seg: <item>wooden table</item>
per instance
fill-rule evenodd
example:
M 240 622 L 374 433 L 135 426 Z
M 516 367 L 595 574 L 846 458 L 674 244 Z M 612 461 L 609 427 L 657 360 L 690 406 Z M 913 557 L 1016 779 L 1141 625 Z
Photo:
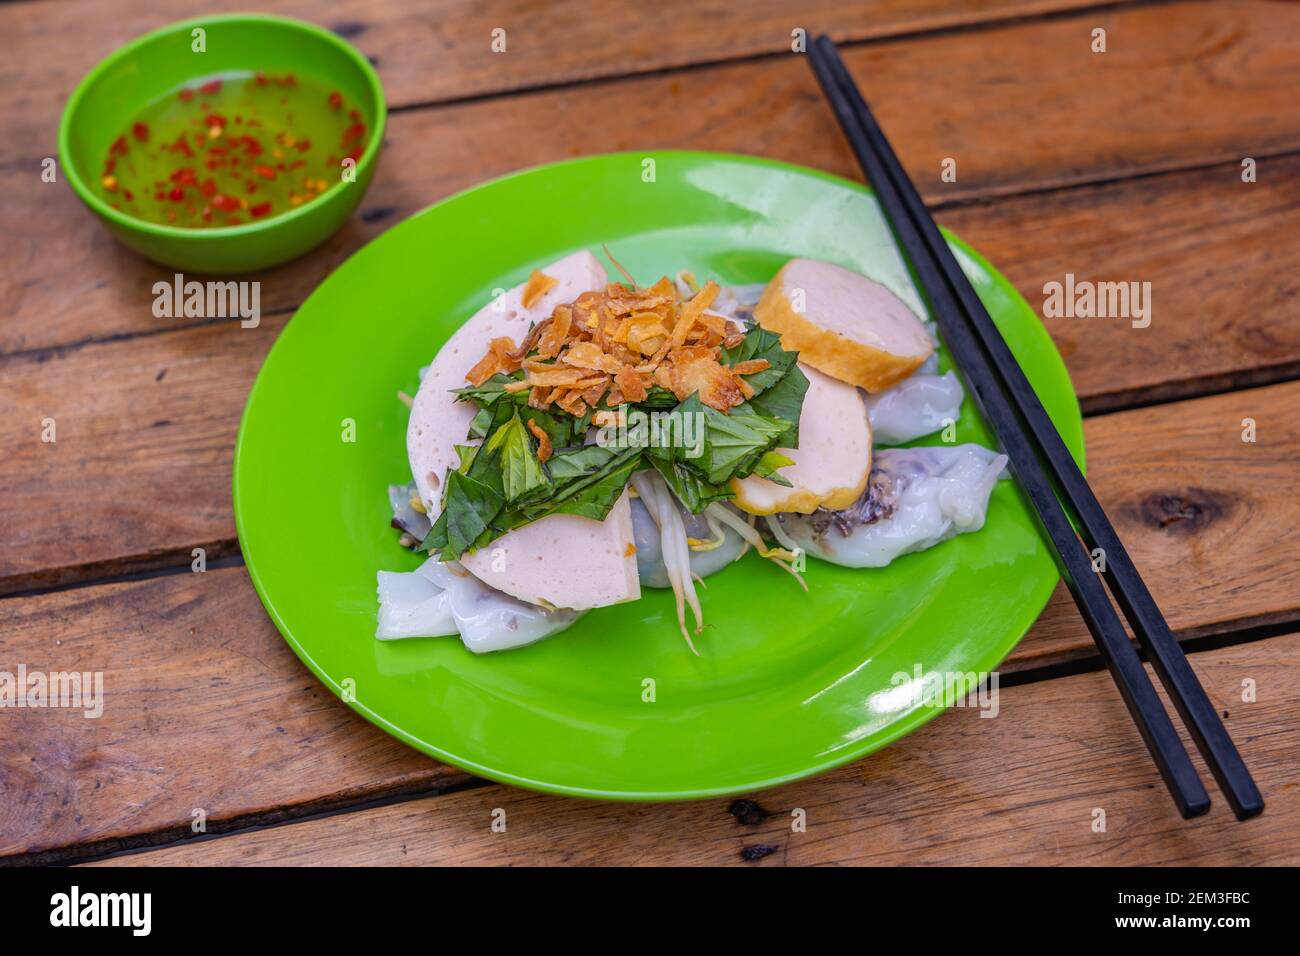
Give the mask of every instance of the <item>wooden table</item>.
M 0 669 L 104 671 L 109 701 L 98 721 L 65 711 L 0 711 L 0 856 L 5 862 L 80 861 L 128 850 L 105 863 L 1052 863 L 1300 863 L 1300 497 L 1296 492 L 1300 412 L 1300 5 L 1268 2 L 1089 3 L 1084 0 L 952 0 L 776 3 L 561 4 L 447 0 L 413 14 L 395 0 L 273 4 L 344 34 L 378 65 L 392 109 L 386 150 L 370 193 L 349 225 L 309 257 L 262 275 L 262 326 L 248 331 L 229 320 L 155 319 L 150 286 L 166 272 L 116 245 L 63 184 L 40 181 L 64 100 L 82 74 L 120 43 L 169 19 L 247 5 L 240 0 L 146 4 L 116 0 L 46 0 L 0 6 L 0 167 L 5 171 L 0 282 Z M 372 727 L 322 688 L 289 651 L 263 612 L 240 562 L 229 497 L 232 442 L 248 390 L 267 349 L 309 291 L 362 244 L 418 209 L 489 176 L 587 152 L 678 147 L 759 154 L 859 177 L 790 31 L 832 32 L 939 220 L 982 250 L 1040 310 L 1047 281 L 1151 281 L 1154 320 L 1144 330 L 1119 319 L 1045 319 L 1082 398 L 1092 480 L 1269 800 L 1264 817 L 1238 825 L 1220 797 L 1206 818 L 1179 820 L 1068 598 L 1060 593 L 1004 666 L 1000 720 L 955 710 L 882 752 L 822 777 L 753 796 L 755 804 L 612 805 L 549 797 L 488 783 L 426 758 Z M 490 30 L 507 28 L 508 53 L 489 53 Z M 207 549 L 208 572 L 189 573 L 195 547 Z M 508 810 L 508 833 L 492 832 L 493 809 Z M 57 420 L 57 443 L 41 442 L 43 419 Z M 939 178 L 946 157 L 958 161 L 955 183 Z M 807 832 L 792 832 L 793 809 L 806 811 Z M 1106 53 L 1091 51 L 1096 28 L 1106 30 Z M 1256 182 L 1242 181 L 1245 158 L 1256 161 Z M 1243 442 L 1244 419 L 1254 420 L 1258 440 Z M 200 814 L 211 840 L 190 839 Z

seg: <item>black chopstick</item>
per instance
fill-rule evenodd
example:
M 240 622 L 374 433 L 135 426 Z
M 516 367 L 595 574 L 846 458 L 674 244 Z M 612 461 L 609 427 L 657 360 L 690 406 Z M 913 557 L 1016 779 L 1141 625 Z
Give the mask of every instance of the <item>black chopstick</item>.
M 1088 550 L 1103 554 L 1102 572 L 1126 618 L 1238 820 L 1262 813 L 1264 801 L 1222 721 L 1109 520 L 1016 361 L 929 214 L 829 38 L 822 37 L 819 48 L 874 149 L 894 193 L 918 232 L 980 342 L 1004 388 L 1011 396 L 1023 425 L 1027 426 L 1040 458 L 1046 461 L 1054 486 L 1072 509 Z
M 929 300 L 938 323 L 972 395 L 996 433 L 1022 489 L 1054 549 L 1070 591 L 1180 813 L 1185 817 L 1200 815 L 1209 809 L 1209 798 L 1092 565 L 1066 515 L 1039 460 L 1037 448 L 1024 429 L 1012 399 L 981 347 L 939 265 L 931 254 L 882 161 L 882 152 L 892 154 L 879 131 L 864 124 L 850 97 L 856 91 L 828 38 L 820 37 L 809 54 L 813 69 L 878 199 L 885 216 L 916 274 L 918 288 Z

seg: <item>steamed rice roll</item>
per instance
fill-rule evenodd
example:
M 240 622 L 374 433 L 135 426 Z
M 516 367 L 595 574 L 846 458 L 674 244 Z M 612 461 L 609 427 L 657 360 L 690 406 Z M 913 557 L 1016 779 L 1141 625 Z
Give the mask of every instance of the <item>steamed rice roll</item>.
M 810 515 L 786 514 L 779 519 L 788 536 L 808 554 L 847 567 L 884 567 L 901 555 L 925 550 L 958 534 L 979 530 L 983 526 L 991 493 L 1005 467 L 1007 457 L 972 443 L 967 445 L 878 450 L 865 494 L 853 505 L 841 511 L 819 510 Z

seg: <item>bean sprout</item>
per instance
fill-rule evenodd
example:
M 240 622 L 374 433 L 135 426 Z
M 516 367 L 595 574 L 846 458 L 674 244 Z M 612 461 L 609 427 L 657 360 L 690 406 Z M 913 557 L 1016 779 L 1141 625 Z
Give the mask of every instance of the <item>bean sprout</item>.
M 768 559 L 795 577 L 803 589 L 807 591 L 807 585 L 800 574 L 791 567 L 789 562 L 797 560 L 796 553 L 783 547 L 768 548 L 756 529 L 733 512 L 714 501 L 707 506 L 707 513 L 713 514 L 721 521 L 736 530 L 746 542 L 752 545 L 761 556 Z
M 694 654 L 699 655 L 685 624 L 685 606 L 689 603 L 696 622 L 695 633 L 700 633 L 703 627 L 702 612 L 695 590 L 690 566 L 685 527 L 670 490 L 662 477 L 651 472 L 638 472 L 631 477 L 632 484 L 660 529 L 662 554 L 666 571 L 675 596 L 677 617 L 681 633 Z

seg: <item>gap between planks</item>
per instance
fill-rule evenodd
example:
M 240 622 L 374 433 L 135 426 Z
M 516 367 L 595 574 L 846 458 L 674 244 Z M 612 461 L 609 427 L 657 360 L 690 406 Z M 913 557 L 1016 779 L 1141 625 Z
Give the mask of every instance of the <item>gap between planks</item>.
M 138 833 L 130 836 L 71 845 L 33 853 L 0 856 L 0 867 L 37 866 L 71 866 L 152 852 L 177 846 L 217 840 L 232 836 L 273 829 L 501 785 L 491 780 L 464 773 L 432 786 L 397 787 L 388 792 L 364 797 L 337 796 L 208 822 L 209 831 L 194 836 L 185 825 Z M 1011 688 L 1091 673 L 1105 669 L 1100 657 L 1093 655 L 1083 658 L 1037 665 L 999 677 L 1000 688 Z M 1179 641 L 1188 654 L 1203 653 L 1296 633 L 1296 622 L 1278 623 Z M 1139 657 L 1147 658 L 1139 648 Z
M 128 838 L 110 839 L 27 854 L 0 856 L 0 868 L 23 866 L 70 866 L 95 861 L 139 854 L 179 845 L 216 840 L 243 833 L 266 830 L 319 819 L 376 809 L 387 806 L 498 785 L 492 781 L 466 774 L 437 786 L 400 789 L 380 795 L 354 799 L 343 796 L 328 800 L 287 806 L 223 820 L 209 821 L 209 831 L 195 836 L 184 826 L 136 834 Z
M 66 565 L 18 575 L 0 581 L 0 601 L 186 573 L 190 568 L 193 548 L 204 548 L 209 568 L 240 566 L 244 563 L 237 538 L 232 537 L 200 542 L 188 542 L 183 546 L 158 552 L 133 554 L 100 561 Z M 1130 404 L 1108 401 L 1114 396 L 1103 393 L 1096 402 L 1083 402 L 1085 421 L 1123 412 L 1166 405 L 1283 384 L 1300 379 L 1300 363 L 1288 363 L 1264 369 L 1252 369 L 1226 375 L 1213 375 L 1184 380 L 1131 393 L 1135 396 Z M 1252 628 L 1300 624 L 1299 608 L 1296 615 L 1274 620 L 1254 618 L 1226 623 L 1226 630 L 1218 628 L 1208 632 L 1182 632 L 1183 640 L 1245 631 Z M 189 331 L 192 325 L 126 335 L 122 338 L 154 337 Z M 1100 409 L 1090 410 L 1093 404 L 1102 405 Z M 1 367 L 6 356 L 0 356 Z
M 1068 192 L 1056 192 L 1057 188 L 1064 190 L 1092 185 L 1117 186 L 1114 192 L 1127 194 L 1135 192 L 1122 186 L 1131 180 L 1166 184 L 1177 180 L 1152 180 L 1151 176 L 1158 176 L 1166 172 L 1192 174 L 1197 170 L 1215 170 L 1214 175 L 1203 177 L 1207 179 L 1218 179 L 1223 171 L 1232 171 L 1229 167 L 1234 157 L 1227 154 L 1236 150 L 1235 139 L 1250 142 L 1258 138 L 1244 129 L 1241 135 L 1227 143 L 1220 141 L 1223 137 L 1215 137 L 1215 145 L 1200 144 L 1198 149 L 1185 144 L 1188 148 L 1170 151 L 1156 150 L 1153 154 L 1149 148 L 1143 151 L 1146 158 L 1138 161 L 1136 166 L 1116 171 L 1112 155 L 1105 158 L 1092 156 L 1091 161 L 1081 163 L 1079 169 L 1067 176 L 1058 169 L 1054 171 L 1049 167 L 1047 173 L 1040 169 L 1028 178 L 1033 186 L 1026 186 L 1024 176 L 998 174 L 997 169 L 1008 162 L 1015 168 L 1015 160 L 1003 156 L 1003 162 L 989 170 L 983 170 L 980 176 L 991 177 L 989 181 L 950 195 L 944 190 L 943 195 L 935 196 L 930 208 L 938 210 L 946 208 L 959 209 L 964 205 L 973 204 L 977 207 L 988 202 L 996 195 L 1004 195 L 1011 200 L 1023 194 L 1031 197 L 1035 195 L 1064 197 L 1072 194 Z M 48 329 L 28 341 L 27 334 L 35 330 L 25 328 L 29 324 L 35 324 L 35 314 L 20 315 L 16 333 L 12 328 L 6 330 L 8 348 L 0 352 L 0 361 L 6 356 L 23 357 L 41 361 L 64 354 L 61 349 L 84 346 L 98 340 L 107 341 L 121 341 L 116 335 L 122 327 L 102 318 L 93 320 L 89 329 L 82 329 L 70 322 L 66 324 L 55 323 L 52 329 Z M 357 224 L 346 233 L 351 239 L 339 244 L 343 247 L 335 250 L 304 271 L 300 269 L 290 282 L 287 294 L 276 295 L 275 309 L 291 309 L 305 299 L 308 291 L 309 280 L 323 278 L 322 268 L 327 271 L 331 264 L 341 261 L 343 255 L 352 249 L 358 240 L 363 241 L 374 236 L 375 230 L 372 226 Z M 798 63 L 783 63 L 780 72 L 785 78 L 780 100 L 788 104 L 793 103 L 803 115 L 816 111 L 809 108 L 818 102 L 815 90 L 806 83 L 790 85 L 793 78 L 804 72 Z M 455 120 L 438 111 L 406 113 L 412 121 L 407 124 L 418 128 L 408 131 L 414 134 L 415 150 L 426 149 L 432 144 L 436 146 L 440 130 L 440 122 L 432 117 L 441 117 L 454 126 Z M 1281 162 L 1289 168 L 1294 165 L 1294 157 L 1300 156 L 1300 148 L 1290 141 L 1271 137 L 1267 145 L 1259 143 L 1259 149 L 1253 150 L 1259 159 Z M 416 211 L 406 196 L 399 193 L 399 196 L 385 195 L 388 206 L 363 211 L 359 223 L 370 224 L 398 213 L 403 215 Z M 1106 411 L 1125 406 L 1131 396 L 1123 391 L 1123 383 L 1117 383 L 1114 387 L 1115 391 L 1107 395 L 1098 395 L 1099 389 L 1095 387 L 1088 389 L 1099 404 L 1085 400 L 1085 411 Z M 429 191 L 427 183 L 424 187 L 426 194 L 439 195 L 461 189 L 473 183 L 472 173 L 466 170 L 463 175 L 450 176 L 449 181 Z M 37 287 L 36 298 L 32 300 L 37 312 L 41 306 L 49 307 L 50 303 L 40 297 L 49 293 L 40 291 L 42 285 L 36 278 L 17 275 L 14 281 L 22 280 L 23 287 L 30 284 Z M 838 171 L 852 179 L 857 174 L 829 154 L 815 165 Z M 1178 8 L 1180 12 L 1186 12 L 1193 20 L 1209 22 L 1205 7 L 1200 4 L 1187 4 Z M 831 148 L 834 143 L 834 155 L 838 156 L 840 150 L 840 138 L 832 128 L 824 129 L 825 137 L 818 140 L 821 148 Z M 511 162 L 491 171 L 497 173 L 528 165 L 530 161 L 525 154 L 510 157 Z M 1187 78 L 1182 71 L 1162 68 L 1156 80 L 1185 82 Z M 1256 373 L 1255 377 L 1245 376 L 1246 382 L 1279 381 L 1278 376 L 1287 372 L 1274 369 L 1266 373 Z M 1255 33 L 1267 32 L 1254 22 L 1259 18 L 1252 6 L 1249 11 L 1242 11 L 1242 22 L 1246 28 L 1256 27 Z M 1137 16 L 1144 21 L 1151 21 L 1163 15 L 1163 8 L 1157 8 L 1154 18 L 1150 13 L 1142 13 L 1143 8 L 1139 6 L 1136 13 L 1129 11 L 1123 15 L 1129 18 Z M 719 144 L 724 148 L 746 152 L 745 141 L 734 136 Z M 913 49 L 910 58 L 904 57 L 904 65 L 911 64 L 905 72 L 917 70 L 916 58 L 925 56 L 924 52 Z M 558 158 L 562 152 L 555 143 L 543 148 L 541 159 Z M 775 154 L 787 159 L 801 159 L 799 155 L 791 155 L 781 148 L 758 150 Z M 756 73 L 760 75 L 765 71 L 748 68 L 742 65 L 736 69 L 753 81 Z M 859 50 L 858 55 L 862 67 L 869 70 L 872 55 L 878 57 L 884 54 L 871 54 L 866 56 Z M 690 128 L 684 128 L 668 138 L 675 143 L 674 137 L 686 137 L 684 144 L 690 144 Z M 697 96 L 701 94 L 700 86 L 705 83 L 705 79 L 696 79 L 690 95 Z M 1203 384 L 1209 387 L 1221 387 L 1226 380 L 1226 373 L 1217 380 Z M 99 303 L 100 315 L 112 315 L 113 309 L 104 307 L 104 303 Z M 933 151 L 936 143 L 927 140 L 922 144 L 925 150 Z M 1205 65 L 1207 70 L 1213 68 L 1221 57 L 1215 53 L 1216 58 Z M 1195 46 L 1194 38 L 1183 37 L 1183 46 Z M 1190 54 L 1195 58 L 1206 54 L 1190 48 Z M 710 73 L 702 68 L 695 77 L 708 77 Z M 1064 30 L 1073 31 L 1073 21 L 1067 21 Z M 68 227 L 61 218 L 57 226 L 62 231 Z M 60 212 L 65 215 L 70 215 L 73 207 L 69 206 Z M 386 179 L 383 185 L 389 194 L 393 190 Z M 617 140 L 620 149 L 626 147 L 626 140 Z M 631 83 L 626 95 L 631 95 L 631 87 L 643 85 L 638 83 Z M 100 252 L 104 248 L 101 242 L 93 251 Z M 909 86 L 909 82 L 905 79 L 901 81 L 905 90 Z M 666 85 L 662 83 L 650 83 L 655 88 Z M 821 128 L 825 125 L 810 124 L 811 128 Z M 1206 394 L 1199 389 L 1189 394 Z M 1136 25 L 1149 29 L 1150 23 Z M 914 81 L 911 85 L 913 96 L 916 92 Z M 401 143 L 405 138 L 399 134 L 396 138 Z M 1061 32 L 1062 27 L 1052 27 L 1057 32 Z M 1023 29 L 1012 31 L 1019 36 Z M 1039 30 L 1043 27 L 1031 27 L 1026 29 Z M 119 305 L 125 307 L 129 304 L 118 301 Z M 1017 210 L 1024 211 L 1023 206 L 1015 206 Z M 1064 166 L 1074 169 L 1067 161 Z M 1205 374 L 1212 374 L 1212 370 L 1206 369 Z M 407 156 L 405 161 L 409 162 L 413 157 Z M 1079 103 L 1072 103 L 1075 108 L 1079 108 Z M 1111 90 L 1117 96 L 1120 90 Z M 377 214 L 372 220 L 370 213 Z M 1197 89 L 1201 89 L 1202 83 L 1197 85 Z M 963 233 L 968 240 L 972 237 Z M 734 104 L 728 107 L 734 111 Z M 1049 203 L 1059 201 L 1048 199 Z M 1065 160 L 1062 155 L 1057 160 Z M 1085 192 L 1082 197 L 1091 195 Z M 277 282 L 280 276 L 275 273 Z M 1207 166 L 1212 157 L 1214 161 Z M 1147 42 L 1153 42 L 1147 36 Z M 1239 373 L 1245 370 L 1235 369 Z M 507 104 L 512 101 L 502 100 Z
M 393 114 L 487 102 L 500 99 L 584 88 L 622 80 L 681 75 L 717 67 L 770 61 L 792 54 L 787 44 L 777 48 L 730 56 L 701 57 L 684 63 L 673 64 L 550 81 L 530 82 L 462 94 L 453 94 L 388 105 L 388 113 Z M 843 37 L 837 41 L 843 49 L 870 48 L 895 43 L 1001 30 L 1040 23 L 1047 23 L 1143 8 L 1185 5 L 1189 0 L 1100 0 L 1095 3 L 1052 9 L 987 12 L 982 19 L 903 28 L 873 36 Z M 25 0 L 0 0 L 0 5 L 31 5 L 33 16 L 55 4 L 43 0 L 38 4 Z M 0 170 L 13 171 L 27 168 L 34 159 L 28 158 L 0 161 Z
M 460 793 L 504 786 L 481 778 L 467 776 L 432 788 L 416 788 L 361 800 L 330 801 L 329 805 L 315 804 L 281 808 L 215 823 L 207 834 L 195 836 L 182 827 L 95 843 L 74 845 L 28 855 L 0 857 L 0 866 L 53 865 L 76 865 L 117 858 L 127 858 L 182 845 L 211 842 L 242 834 L 272 830 L 327 818 L 347 816 L 389 806 L 412 803 Z M 743 801 L 761 793 L 756 791 L 751 796 L 719 797 L 711 801 L 688 801 L 698 805 L 724 800 Z M 1216 650 L 1229 645 L 1222 644 L 1192 650 Z M 816 777 L 802 780 L 802 784 L 816 784 Z M 1287 631 L 1274 636 L 1294 635 L 1295 631 Z M 835 774 L 845 769 L 841 767 L 828 773 Z M 525 796 L 535 796 L 527 791 L 520 791 Z M 1003 682 L 1004 687 L 1010 687 L 1011 682 Z
M 388 107 L 388 113 L 395 114 L 487 102 L 504 98 L 515 98 L 596 86 L 616 81 L 674 76 L 720 67 L 760 63 L 790 56 L 791 50 L 783 48 L 738 55 L 702 58 L 686 63 L 586 77 L 519 85 L 515 87 L 419 100 Z M 1000 30 L 1025 25 L 1065 20 L 1138 8 L 1186 4 L 1186 0 L 1104 0 L 1098 3 L 1062 9 L 994 14 L 983 20 L 942 24 L 931 27 L 917 27 L 881 35 L 837 40 L 840 50 L 875 47 L 894 43 Z
M 1223 376 L 1211 376 L 1159 389 L 1154 397 L 1148 396 L 1148 392 L 1099 396 L 1085 406 L 1089 413 L 1101 413 L 1176 401 L 1236 390 L 1241 376 L 1247 376 L 1251 385 L 1288 381 L 1300 376 L 1300 366 L 1290 364 L 1262 370 L 1249 370 L 1235 375 L 1230 382 Z M 471 777 L 467 782 L 363 801 L 326 810 L 314 806 L 281 821 L 272 820 L 273 813 L 262 813 L 229 821 L 231 827 L 202 839 L 212 839 L 249 829 L 256 829 L 365 809 L 386 803 L 418 799 L 489 784 Z M 1077 10 L 1051 11 L 1040 14 L 1020 14 L 973 24 L 957 24 L 850 42 L 846 45 L 851 47 L 882 44 L 902 39 L 996 29 L 1019 23 L 1073 18 L 1095 11 L 1153 4 L 1122 2 L 1102 4 Z M 777 52 L 716 61 L 700 62 L 614 77 L 593 78 L 484 94 L 400 107 L 394 112 L 446 105 L 605 82 L 615 79 L 682 72 L 715 65 L 765 59 L 782 55 Z M 1223 161 L 1159 170 L 1138 172 L 1131 175 L 1058 186 L 1047 185 L 1028 189 L 1022 193 L 1014 192 L 936 203 L 931 208 L 940 209 L 952 206 L 986 203 L 1007 196 L 1091 188 L 1115 182 L 1230 164 Z M 178 566 L 167 565 L 111 577 L 53 586 L 19 593 L 25 595 L 184 572 L 189 569 L 187 560 Z M 1067 664 L 1049 665 L 1019 673 L 1007 681 L 1008 685 L 1065 676 L 1067 672 L 1060 669 L 1077 665 L 1083 669 L 1096 669 L 1101 663 L 1094 656 Z M 1188 650 L 1203 650 L 1199 642 L 1219 640 L 1218 646 L 1266 637 L 1281 632 L 1283 625 L 1275 624 L 1265 626 L 1266 634 L 1256 627 L 1221 635 L 1191 639 L 1197 646 Z M 32 350 L 51 354 L 100 343 L 94 339 L 83 342 Z M 114 341 L 186 329 L 190 326 L 152 332 L 128 333 L 118 337 L 105 337 L 102 341 Z M 231 566 L 242 564 L 242 557 L 236 552 L 219 564 L 210 561 L 210 566 Z M 237 548 L 237 544 L 231 539 L 211 546 Z M 20 357 L 24 353 L 16 352 L 0 358 Z M 294 311 L 295 306 L 271 314 Z M 1282 157 L 1297 151 L 1287 151 L 1276 154 Z M 1192 386 L 1190 391 L 1182 391 L 1184 385 Z M 1261 380 L 1256 377 L 1261 371 L 1265 377 Z
M 1176 381 L 1084 396 L 1079 402 L 1084 416 L 1092 416 L 1211 396 L 1237 390 L 1283 383 L 1300 378 L 1300 360 L 1198 375 Z M 1005 191 L 993 186 L 987 193 L 928 202 L 925 207 L 933 213 L 966 208 L 995 206 L 1001 202 L 1031 197 L 1069 196 L 1143 180 L 1171 180 L 1194 173 L 1235 170 L 1240 160 L 1229 158 L 1186 164 L 1172 164 L 1165 168 L 1136 170 L 1128 175 L 1102 175 L 1097 178 L 1055 183 L 1043 183 Z M 43 362 L 59 359 L 83 349 L 181 333 L 239 320 L 223 316 L 157 328 L 132 330 L 0 352 L 0 368 L 11 362 Z M 1300 157 L 1300 148 L 1257 152 L 1257 160 L 1285 160 Z M 294 315 L 305 299 L 263 311 L 262 319 Z

